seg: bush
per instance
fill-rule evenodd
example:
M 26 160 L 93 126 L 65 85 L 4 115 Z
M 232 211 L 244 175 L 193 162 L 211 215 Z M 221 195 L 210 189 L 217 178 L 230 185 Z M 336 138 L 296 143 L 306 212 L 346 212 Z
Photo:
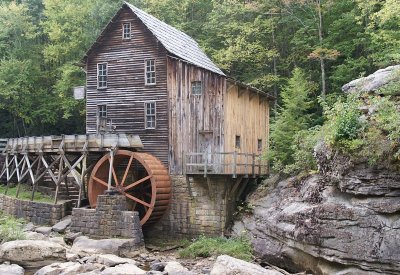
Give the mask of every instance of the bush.
M 253 259 L 252 251 L 253 251 L 249 240 L 244 237 L 227 239 L 222 237 L 214 237 L 214 238 L 202 236 L 193 243 L 186 248 L 179 251 L 179 255 L 184 258 L 208 257 L 222 255 L 222 254 L 227 255 L 244 260 L 249 261 Z
M 6 215 L 2 213 L 0 213 L 0 239 L 2 243 L 9 241 L 25 239 L 25 233 L 23 230 L 23 226 L 24 228 L 25 221 L 21 219 L 17 219 L 11 216 Z

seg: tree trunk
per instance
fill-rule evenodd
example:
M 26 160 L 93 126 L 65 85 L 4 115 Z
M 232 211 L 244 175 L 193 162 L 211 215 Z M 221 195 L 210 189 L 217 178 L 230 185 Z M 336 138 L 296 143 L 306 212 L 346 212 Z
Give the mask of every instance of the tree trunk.
M 319 41 L 321 48 L 323 45 L 323 24 L 322 17 L 321 0 L 316 0 L 318 14 L 319 20 L 318 35 L 319 33 Z M 326 80 L 325 65 L 324 58 L 322 57 L 320 57 L 321 77 L 322 86 L 321 97 L 324 98 L 326 97 Z

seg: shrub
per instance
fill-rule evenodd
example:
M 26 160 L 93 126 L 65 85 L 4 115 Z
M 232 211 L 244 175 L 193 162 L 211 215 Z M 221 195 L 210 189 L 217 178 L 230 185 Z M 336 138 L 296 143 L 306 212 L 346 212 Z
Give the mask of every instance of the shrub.
M 5 242 L 14 240 L 18 240 L 25 239 L 25 233 L 23 229 L 25 222 L 21 219 L 17 219 L 11 216 L 6 215 L 2 213 L 0 213 L 0 238 L 1 242 Z
M 244 260 L 249 261 L 253 259 L 252 252 L 252 248 L 250 242 L 246 237 L 234 238 L 229 239 L 221 237 L 214 237 L 214 238 L 202 236 L 186 248 L 179 251 L 179 255 L 184 258 L 208 257 L 222 255 L 222 254 L 227 255 Z

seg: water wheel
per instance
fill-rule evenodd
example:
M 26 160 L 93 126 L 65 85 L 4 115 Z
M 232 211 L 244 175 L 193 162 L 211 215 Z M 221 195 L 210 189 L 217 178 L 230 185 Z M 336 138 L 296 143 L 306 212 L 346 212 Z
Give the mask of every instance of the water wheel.
M 129 210 L 138 211 L 141 225 L 148 225 L 153 223 L 159 219 L 167 209 L 171 194 L 171 186 L 168 171 L 162 163 L 155 157 L 149 154 L 145 153 L 132 152 L 127 150 L 118 150 L 115 154 L 112 169 L 111 188 L 126 196 Z M 97 196 L 103 194 L 108 187 L 108 182 L 111 158 L 108 154 L 99 160 L 93 169 L 88 185 L 89 201 L 92 208 L 96 208 Z

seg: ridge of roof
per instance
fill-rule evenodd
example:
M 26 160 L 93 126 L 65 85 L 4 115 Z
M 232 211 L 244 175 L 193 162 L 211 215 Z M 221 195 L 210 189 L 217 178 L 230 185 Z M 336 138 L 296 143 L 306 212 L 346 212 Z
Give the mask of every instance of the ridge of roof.
M 165 48 L 170 53 L 197 66 L 213 72 L 223 76 L 225 75 L 209 58 L 201 49 L 198 43 L 191 37 L 185 33 L 173 27 L 151 15 L 136 7 L 127 2 L 123 2 L 143 23 L 152 33 Z

